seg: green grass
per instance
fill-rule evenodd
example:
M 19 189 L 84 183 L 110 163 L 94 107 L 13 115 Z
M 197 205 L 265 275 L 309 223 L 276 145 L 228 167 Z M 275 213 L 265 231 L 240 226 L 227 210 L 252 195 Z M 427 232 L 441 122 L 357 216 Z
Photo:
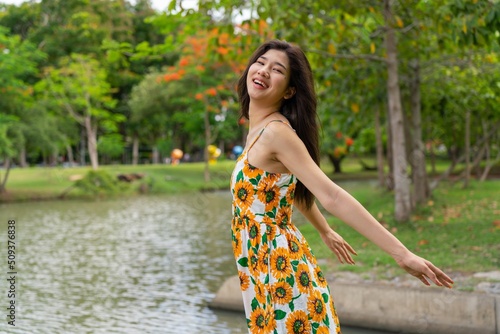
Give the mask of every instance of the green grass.
M 461 184 L 442 183 L 440 187 L 433 192 L 433 197 L 426 204 L 419 207 L 408 222 L 398 223 L 393 218 L 393 195 L 387 191 L 367 186 L 356 186 L 347 190 L 363 204 L 376 218 L 412 251 L 423 257 L 428 259 L 441 268 L 453 272 L 471 273 L 479 271 L 498 270 L 500 266 L 500 180 L 490 180 L 482 183 L 473 181 L 468 189 L 463 189 Z M 359 273 L 369 271 L 388 277 L 396 276 L 404 273 L 395 263 L 393 259 L 349 226 L 330 216 L 328 219 L 332 227 L 357 250 L 356 266 L 340 265 L 329 249 L 325 246 L 312 226 L 308 224 L 302 225 L 300 229 L 315 251 L 316 257 L 325 259 L 327 270 L 347 270 Z
M 136 192 L 141 183 L 148 184 L 150 193 L 170 193 L 216 189 L 228 189 L 230 174 L 235 162 L 226 160 L 210 166 L 211 180 L 207 184 L 204 180 L 204 163 L 183 164 L 175 166 L 169 165 L 112 165 L 100 166 L 99 169 L 106 171 L 115 176 L 119 174 L 140 173 L 145 175 L 144 179 L 131 183 L 129 194 Z M 56 198 L 72 186 L 74 182 L 70 180 L 72 176 L 82 176 L 90 171 L 90 167 L 63 168 L 59 167 L 35 167 L 31 168 L 16 168 L 11 170 L 7 185 L 7 193 L 0 196 L 0 202 L 29 200 L 34 199 L 47 199 Z M 69 198 L 81 197 L 77 190 L 72 190 L 67 194 Z M 0 171 L 0 177 L 3 177 L 3 171 Z

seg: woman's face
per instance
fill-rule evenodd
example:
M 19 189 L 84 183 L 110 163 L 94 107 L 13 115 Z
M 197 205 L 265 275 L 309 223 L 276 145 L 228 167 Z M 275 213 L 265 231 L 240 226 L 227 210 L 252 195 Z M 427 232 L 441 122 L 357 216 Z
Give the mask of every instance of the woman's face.
M 285 52 L 272 49 L 262 55 L 250 66 L 247 77 L 247 88 L 251 100 L 267 103 L 271 105 L 275 104 L 280 105 L 283 98 L 288 98 L 292 96 L 294 91 L 289 85 L 290 74 L 289 61 L 288 57 Z

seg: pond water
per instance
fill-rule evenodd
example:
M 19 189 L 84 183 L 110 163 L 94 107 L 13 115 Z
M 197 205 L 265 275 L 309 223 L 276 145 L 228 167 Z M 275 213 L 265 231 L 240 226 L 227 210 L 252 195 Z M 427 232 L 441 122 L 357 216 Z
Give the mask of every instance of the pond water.
M 0 261 L 1 298 L 0 305 L 4 313 L 0 327 L 1 333 L 195 333 L 247 333 L 244 314 L 212 310 L 206 306 L 226 278 L 236 273 L 230 241 L 230 192 L 217 192 L 164 196 L 146 196 L 116 200 L 88 201 L 70 201 L 4 204 L 0 206 L 0 239 L 2 258 L 7 258 L 7 220 L 15 220 L 16 232 L 16 299 L 16 327 L 8 325 L 5 317 L 10 300 L 6 292 L 9 288 L 6 260 Z M 382 333 L 344 327 L 343 332 L 349 334 Z

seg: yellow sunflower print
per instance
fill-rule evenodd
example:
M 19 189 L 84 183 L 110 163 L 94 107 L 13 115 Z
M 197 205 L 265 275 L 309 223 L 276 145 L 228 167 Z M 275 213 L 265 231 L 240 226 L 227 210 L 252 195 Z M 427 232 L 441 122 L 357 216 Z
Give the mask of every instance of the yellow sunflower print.
M 242 244 L 241 235 L 240 231 L 235 231 L 237 232 L 233 232 L 232 238 L 232 242 L 233 252 L 235 256 L 240 256 L 242 253 Z
M 324 326 L 320 326 L 320 328 L 319 326 L 316 332 L 316 334 L 330 334 L 330 332 L 328 328 Z
M 281 229 L 285 229 L 289 223 L 291 219 L 292 213 L 291 207 L 289 206 L 284 206 L 286 207 L 282 207 L 278 210 L 277 219 L 276 217 L 277 224 Z
M 299 290 L 302 293 L 308 294 L 311 290 L 313 287 L 310 273 L 308 265 L 303 263 L 299 264 L 297 270 L 295 274 L 296 283 Z
M 245 273 L 241 271 L 238 271 L 238 275 L 239 277 L 241 290 L 244 291 L 248 289 L 250 283 L 250 279 L 248 275 Z
M 257 281 L 254 288 L 255 292 L 255 295 L 257 300 L 260 304 L 264 304 L 266 301 L 266 297 L 267 297 L 265 285 L 262 282 L 258 281 Z
M 294 184 L 293 184 L 289 186 L 286 193 L 286 198 L 288 203 L 292 203 L 294 202 L 295 192 L 296 185 Z
M 268 327 L 266 324 L 266 313 L 264 309 L 260 308 L 256 308 L 252 313 L 250 317 L 249 328 L 251 334 L 265 334 L 269 333 Z
M 311 333 L 311 325 L 309 321 L 307 313 L 301 310 L 297 310 L 292 312 L 289 316 L 286 322 L 287 334 L 307 334 Z
M 327 282 L 321 269 L 319 268 L 321 267 L 316 267 L 315 270 L 315 274 L 317 279 L 316 281 L 319 286 L 325 288 L 327 287 Z
M 263 216 L 262 223 L 264 223 L 266 226 L 266 230 L 267 240 L 272 240 L 275 238 L 276 232 L 276 224 L 273 223 L 273 222 L 269 216 L 265 216 L 264 218 Z
M 292 286 L 291 288 L 290 284 L 285 281 L 280 281 L 272 285 L 271 290 L 272 296 L 274 300 L 277 304 L 285 305 L 290 303 L 292 301 L 293 293 Z
M 317 322 L 321 322 L 324 318 L 326 314 L 327 308 L 327 306 L 324 301 L 322 296 L 319 291 L 316 290 L 309 296 L 307 306 L 311 320 Z
M 287 249 L 283 248 L 277 248 L 271 255 L 271 272 L 274 277 L 278 279 L 283 279 L 289 276 L 292 272 L 292 266 L 290 262 L 289 253 Z
M 269 267 L 269 257 L 270 251 L 269 247 L 267 243 L 265 243 L 260 246 L 258 253 L 259 264 L 260 268 L 258 269 L 262 272 L 266 272 L 268 267 Z
M 236 184 L 234 188 L 235 197 L 234 197 L 236 201 L 238 206 L 243 210 L 246 210 L 252 205 L 254 198 L 253 194 L 254 192 L 252 185 L 252 184 L 246 181 L 241 180 L 236 183 Z
M 301 245 L 296 237 L 292 234 L 287 234 L 287 238 L 289 249 L 289 253 L 291 258 L 296 260 L 300 259 L 303 255 L 303 253 Z
M 255 248 L 252 248 L 248 249 L 248 267 L 250 272 L 253 277 L 259 277 L 261 273 L 258 255 L 254 249 Z
M 311 262 L 314 266 L 315 265 L 317 264 L 317 260 L 313 254 L 310 248 L 306 243 L 303 248 L 303 251 L 306 256 L 307 260 Z
M 243 173 L 251 179 L 256 177 L 259 176 L 261 170 L 249 164 L 248 160 L 245 160 L 244 164 Z
M 261 180 L 257 192 L 258 199 L 265 204 L 265 211 L 270 211 L 279 204 L 280 196 L 280 189 L 275 185 L 269 182 Z
M 260 224 L 254 220 L 249 220 L 248 225 L 248 235 L 250 239 L 250 241 L 253 247 L 255 247 L 259 244 L 261 243 L 261 239 Z
M 276 325 L 275 314 L 273 306 L 268 304 L 266 305 L 265 314 L 265 320 L 267 333 L 273 333 L 276 327 Z

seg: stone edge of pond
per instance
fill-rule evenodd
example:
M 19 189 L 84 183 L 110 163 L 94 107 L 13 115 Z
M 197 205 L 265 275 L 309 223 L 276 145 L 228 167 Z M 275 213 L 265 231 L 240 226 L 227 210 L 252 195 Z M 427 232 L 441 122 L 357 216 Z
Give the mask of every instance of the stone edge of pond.
M 465 292 L 434 287 L 421 288 L 411 287 L 397 287 L 384 285 L 376 283 L 354 283 L 335 282 L 331 287 L 337 311 L 342 325 L 406 333 L 461 334 L 475 332 L 485 334 L 496 334 L 500 329 L 500 295 L 472 292 Z M 210 308 L 229 311 L 244 312 L 243 302 L 239 284 L 239 277 L 235 275 L 228 278 L 222 285 L 209 305 Z

